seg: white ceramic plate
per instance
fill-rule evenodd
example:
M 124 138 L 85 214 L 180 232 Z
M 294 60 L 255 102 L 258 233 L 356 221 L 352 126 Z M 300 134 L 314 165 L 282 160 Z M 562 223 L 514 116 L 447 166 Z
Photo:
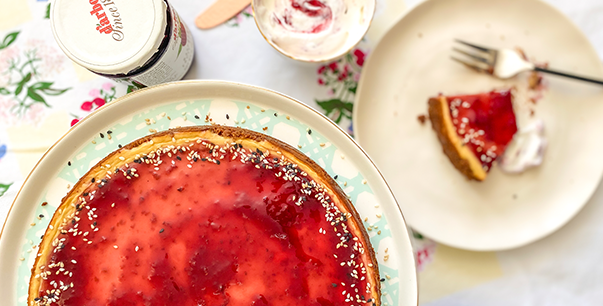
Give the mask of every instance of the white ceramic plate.
M 31 173 L 14 202 L 4 227 L 0 242 L 0 294 L 8 305 L 26 305 L 27 290 L 37 246 L 59 201 L 88 169 L 121 144 L 125 144 L 150 133 L 149 129 L 164 130 L 171 127 L 204 124 L 207 114 L 218 124 L 236 125 L 270 135 L 297 147 L 323 167 L 332 176 L 337 175 L 342 188 L 349 196 L 363 219 L 367 217 L 366 225 L 378 226 L 379 230 L 369 231 L 370 238 L 377 255 L 382 276 L 389 275 L 389 279 L 382 282 L 383 299 L 390 305 L 417 305 L 417 286 L 415 265 L 409 234 L 398 206 L 384 179 L 369 158 L 352 139 L 335 124 L 304 104 L 286 96 L 261 88 L 227 82 L 209 81 L 188 81 L 162 85 L 137 91 L 113 102 L 81 121 L 50 149 Z M 388 249 L 389 259 L 384 261 L 385 249 Z M 153 123 L 147 126 L 145 119 Z M 111 139 L 106 135 L 111 130 Z M 43 201 L 49 204 L 42 206 Z
M 505 81 L 475 72 L 451 60 L 453 39 L 457 38 L 492 47 L 522 47 L 530 58 L 549 63 L 552 68 L 603 78 L 601 61 L 584 35 L 562 14 L 547 4 L 536 0 L 431 0 L 418 5 L 393 26 L 370 55 L 360 81 L 354 115 L 354 128 L 358 141 L 380 168 L 393 190 L 410 226 L 436 241 L 456 247 L 473 250 L 500 250 L 518 247 L 542 238 L 560 228 L 582 208 L 597 187 L 603 172 L 603 88 L 552 76 L 545 76 L 548 85 L 541 100 L 534 106 L 523 104 L 516 107 L 519 122 L 528 118 L 526 111 L 533 107 L 536 117 L 544 121 L 549 144 L 543 165 L 518 175 L 505 174 L 495 167 L 484 182 L 466 181 L 444 155 L 429 122 L 421 126 L 417 119 L 418 115 L 427 113 L 427 99 L 442 92 L 447 95 L 484 92 L 493 89 L 525 84 L 525 75 Z

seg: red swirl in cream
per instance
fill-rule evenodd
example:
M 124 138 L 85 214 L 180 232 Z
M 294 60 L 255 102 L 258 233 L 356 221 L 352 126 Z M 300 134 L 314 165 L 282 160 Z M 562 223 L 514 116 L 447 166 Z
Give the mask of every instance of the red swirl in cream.
M 295 0 L 291 0 L 291 7 L 284 10 L 282 14 L 273 13 L 273 17 L 275 21 L 289 31 L 301 33 L 316 33 L 327 30 L 331 25 L 333 21 L 333 14 L 331 8 L 324 3 L 318 0 L 305 0 L 301 1 Z

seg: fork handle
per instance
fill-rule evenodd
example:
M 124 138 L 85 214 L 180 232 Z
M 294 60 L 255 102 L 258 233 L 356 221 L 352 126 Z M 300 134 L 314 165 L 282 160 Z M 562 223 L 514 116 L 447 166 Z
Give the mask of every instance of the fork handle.
M 603 81 L 585 77 L 569 74 L 562 72 L 557 71 L 538 67 L 535 67 L 534 70 L 540 72 L 552 74 L 566 77 L 584 81 L 598 84 L 603 85 Z

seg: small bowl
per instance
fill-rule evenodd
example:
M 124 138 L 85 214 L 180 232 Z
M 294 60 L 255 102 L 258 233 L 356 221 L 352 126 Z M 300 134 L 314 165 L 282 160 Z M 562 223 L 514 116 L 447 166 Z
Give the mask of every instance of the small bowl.
M 252 0 L 253 13 L 255 21 L 261 33 L 268 43 L 285 56 L 302 62 L 324 62 L 336 59 L 347 53 L 358 44 L 367 32 L 372 20 L 375 10 L 376 0 Z

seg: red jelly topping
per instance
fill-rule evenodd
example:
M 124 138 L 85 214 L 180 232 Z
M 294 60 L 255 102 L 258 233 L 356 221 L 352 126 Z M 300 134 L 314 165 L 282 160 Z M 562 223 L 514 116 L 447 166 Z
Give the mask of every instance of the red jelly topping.
M 354 234 L 347 231 L 347 219 L 325 196 L 312 180 L 300 173 L 296 166 L 274 156 L 255 151 L 251 153 L 238 146 L 224 150 L 207 143 L 161 154 L 118 169 L 111 179 L 95 182 L 93 191 L 84 194 L 85 201 L 77 203 L 78 217 L 69 221 L 55 242 L 56 249 L 43 271 L 47 271 L 37 300 L 47 305 L 310 305 L 371 305 L 365 266 L 358 260 L 365 250 Z
M 513 110 L 512 99 L 512 93 L 508 90 L 496 91 L 474 95 L 470 95 L 452 96 L 446 97 L 448 101 L 453 124 L 459 137 L 463 139 L 463 143 L 469 147 L 482 164 L 483 168 L 488 172 L 491 168 L 492 164 L 497 157 L 503 154 L 507 146 L 517 131 L 516 118 Z

